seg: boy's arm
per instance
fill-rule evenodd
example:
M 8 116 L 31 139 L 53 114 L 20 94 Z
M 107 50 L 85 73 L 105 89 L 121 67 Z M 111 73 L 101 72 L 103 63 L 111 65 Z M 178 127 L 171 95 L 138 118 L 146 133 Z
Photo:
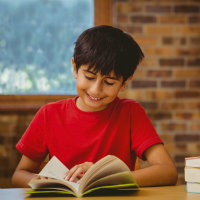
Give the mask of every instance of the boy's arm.
M 24 155 L 23 155 L 12 177 L 12 182 L 13 186 L 18 187 L 29 187 L 28 184 L 28 183 L 31 179 L 35 177 L 35 178 L 39 177 L 34 173 L 37 173 L 41 164 L 41 162 L 37 162 L 32 160 Z
M 134 171 L 132 171 L 132 173 L 137 182 L 140 186 L 149 186 L 170 185 L 175 185 L 177 181 L 177 171 L 173 161 L 172 160 L 162 144 L 157 144 L 150 147 L 146 150 L 144 154 L 150 166 L 145 168 Z

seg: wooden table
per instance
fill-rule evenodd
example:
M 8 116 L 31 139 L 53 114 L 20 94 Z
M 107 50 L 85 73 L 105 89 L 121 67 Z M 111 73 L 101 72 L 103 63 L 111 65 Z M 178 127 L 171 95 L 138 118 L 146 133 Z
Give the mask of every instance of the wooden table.
M 0 189 L 0 199 L 3 200 L 55 200 L 70 200 L 74 199 L 93 200 L 144 200 L 200 200 L 200 194 L 196 194 L 188 193 L 186 191 L 185 185 L 181 185 L 177 186 L 173 186 L 155 187 L 149 187 L 141 188 L 136 192 L 132 192 L 131 194 L 110 196 L 109 195 L 105 196 L 89 196 L 80 198 L 72 197 L 35 197 L 33 198 L 29 197 L 28 198 L 26 194 L 23 193 L 27 190 L 26 189 L 18 188 L 4 189 Z

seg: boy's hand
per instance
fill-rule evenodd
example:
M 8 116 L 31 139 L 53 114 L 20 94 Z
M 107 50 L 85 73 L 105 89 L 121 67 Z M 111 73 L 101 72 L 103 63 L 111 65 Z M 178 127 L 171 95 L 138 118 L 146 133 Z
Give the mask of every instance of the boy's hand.
M 74 182 L 78 179 L 76 178 L 80 179 L 82 178 L 84 174 L 93 164 L 92 162 L 84 162 L 84 163 L 77 165 L 76 165 L 69 170 L 66 174 L 64 178 L 64 179 L 68 181 Z

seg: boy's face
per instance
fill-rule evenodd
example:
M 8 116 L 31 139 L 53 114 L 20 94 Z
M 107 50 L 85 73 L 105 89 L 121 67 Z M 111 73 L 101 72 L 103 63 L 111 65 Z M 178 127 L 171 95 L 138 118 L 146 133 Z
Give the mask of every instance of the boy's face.
M 94 72 L 93 69 L 88 70 L 88 65 L 82 65 L 79 69 L 77 73 L 76 68 L 76 63 L 75 65 L 73 58 L 72 60 L 74 77 L 76 80 L 76 86 L 79 97 L 77 100 L 76 104 L 79 109 L 83 111 L 89 112 L 93 112 L 102 110 L 106 108 L 117 96 L 120 90 L 123 90 L 126 85 L 128 81 L 127 81 L 122 85 L 123 81 L 123 77 L 117 78 L 116 77 L 113 71 L 109 76 L 102 76 L 99 72 L 97 73 Z

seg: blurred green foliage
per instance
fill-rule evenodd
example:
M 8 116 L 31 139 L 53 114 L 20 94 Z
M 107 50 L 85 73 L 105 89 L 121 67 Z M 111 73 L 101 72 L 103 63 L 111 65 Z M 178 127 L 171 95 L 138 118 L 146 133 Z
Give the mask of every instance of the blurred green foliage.
M 93 0 L 0 0 L 0 94 L 71 94 L 76 93 L 75 88 L 75 81 L 72 75 L 72 69 L 71 60 L 73 53 L 74 43 L 81 32 L 90 27 L 93 26 Z

